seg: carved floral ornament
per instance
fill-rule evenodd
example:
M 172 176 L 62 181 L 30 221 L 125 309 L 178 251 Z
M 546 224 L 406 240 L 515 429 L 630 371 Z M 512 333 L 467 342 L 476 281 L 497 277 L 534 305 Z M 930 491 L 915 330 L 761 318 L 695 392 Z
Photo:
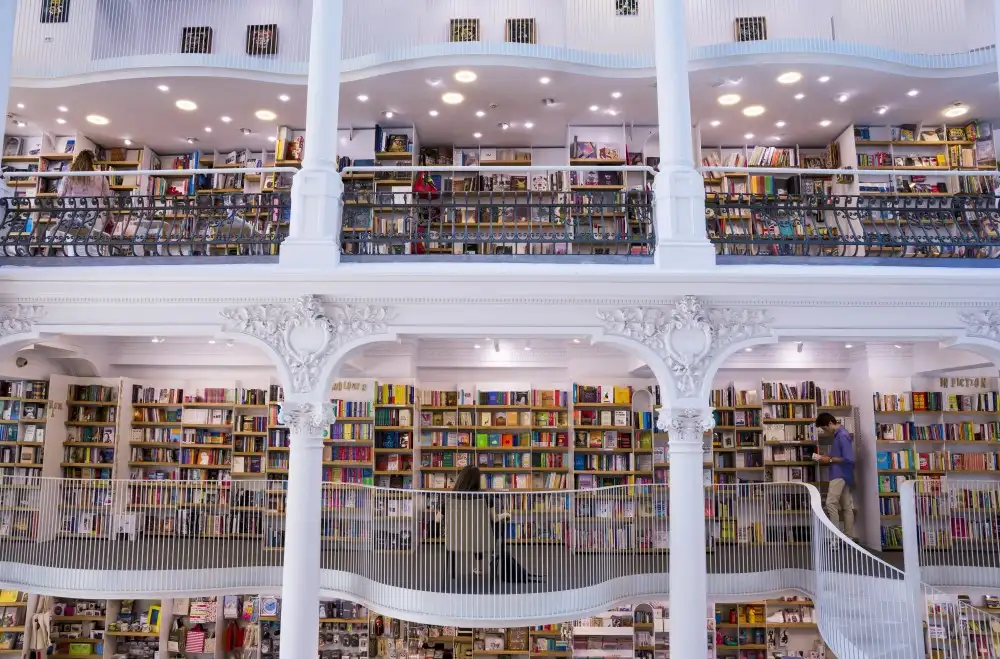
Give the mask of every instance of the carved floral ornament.
M 700 396 L 707 369 L 713 358 L 733 343 L 771 335 L 766 312 L 762 310 L 717 308 L 707 308 L 701 300 L 694 296 L 684 296 L 672 307 L 634 307 L 598 311 L 598 316 L 604 323 L 606 333 L 631 339 L 647 347 L 665 359 L 673 377 L 678 395 L 683 398 Z
M 386 333 L 386 307 L 343 304 L 324 305 L 314 296 L 304 296 L 288 303 L 266 304 L 227 308 L 222 313 L 225 331 L 244 334 L 259 339 L 269 346 L 286 365 L 291 381 L 287 394 L 309 393 L 320 385 L 319 379 L 329 358 L 346 343 L 367 336 Z
M 1000 341 L 1000 310 L 989 309 L 977 311 L 961 313 L 960 320 L 966 325 L 966 335 L 970 337 L 981 338 Z
M 280 406 L 278 417 L 278 422 L 283 425 L 288 426 L 293 435 L 304 437 L 321 437 L 324 430 L 328 429 L 336 420 L 333 404 L 316 404 L 309 402 L 299 402 L 285 401 Z
M 657 416 L 657 431 L 670 433 L 672 440 L 676 438 L 685 439 L 701 443 L 703 434 L 714 427 L 715 423 L 711 408 L 700 409 L 694 408 L 685 408 L 672 412 L 665 409 Z
M 0 305 L 0 338 L 17 334 L 27 333 L 33 330 L 34 322 L 44 316 L 44 309 L 40 306 L 32 305 L 16 304 L 14 305 Z

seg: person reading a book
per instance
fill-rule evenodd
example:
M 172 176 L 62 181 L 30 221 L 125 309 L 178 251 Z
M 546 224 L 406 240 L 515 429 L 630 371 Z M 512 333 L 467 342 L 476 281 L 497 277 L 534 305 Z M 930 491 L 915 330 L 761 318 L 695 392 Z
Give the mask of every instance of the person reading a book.
M 832 414 L 824 412 L 818 415 L 815 424 L 824 433 L 833 435 L 833 443 L 829 456 L 823 456 L 818 454 L 814 456 L 818 463 L 830 466 L 830 480 L 824 508 L 831 520 L 851 539 L 855 538 L 853 490 L 854 486 L 855 452 L 851 435 L 837 420 Z
M 106 256 L 107 248 L 92 244 L 108 230 L 110 221 L 103 209 L 107 207 L 107 199 L 112 195 L 107 176 L 65 176 L 59 181 L 58 196 L 63 199 L 62 206 L 65 210 L 63 217 L 56 228 L 57 235 L 64 238 L 66 243 L 80 242 L 87 243 L 85 250 L 87 256 Z M 70 167 L 70 172 L 92 172 L 97 170 L 93 152 L 89 150 L 82 150 L 75 157 Z M 77 253 L 77 249 L 68 244 L 62 249 L 67 256 L 82 255 Z

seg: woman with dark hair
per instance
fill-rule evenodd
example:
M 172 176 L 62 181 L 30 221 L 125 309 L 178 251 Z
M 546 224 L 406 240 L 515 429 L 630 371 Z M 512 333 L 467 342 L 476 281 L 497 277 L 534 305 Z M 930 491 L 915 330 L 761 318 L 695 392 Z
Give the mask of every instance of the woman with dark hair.
M 506 553 L 503 542 L 504 536 L 505 522 L 510 519 L 510 514 L 506 512 L 496 513 L 494 507 L 494 500 L 492 496 L 484 495 L 485 503 L 489 509 L 495 540 L 494 550 L 491 559 L 495 574 L 507 581 L 535 581 L 541 579 L 536 575 L 529 573 L 511 556 Z M 476 493 L 481 492 L 481 473 L 478 467 L 470 465 L 460 470 L 452 490 L 458 492 Z M 454 554 L 451 558 L 452 577 L 455 573 L 455 559 Z M 482 553 L 478 553 L 474 556 L 477 562 L 481 562 L 483 558 Z M 481 573 L 481 569 L 475 567 L 472 573 L 477 574 Z M 445 508 L 442 503 L 442 516 Z

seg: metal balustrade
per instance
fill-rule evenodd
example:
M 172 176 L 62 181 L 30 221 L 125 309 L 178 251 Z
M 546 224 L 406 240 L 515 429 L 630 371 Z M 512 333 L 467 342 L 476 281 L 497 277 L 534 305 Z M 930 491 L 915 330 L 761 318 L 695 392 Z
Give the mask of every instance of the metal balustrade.
M 900 491 L 900 508 L 904 545 L 908 562 L 907 569 L 919 569 L 922 579 L 931 584 L 943 586 L 990 588 L 1000 587 L 1000 481 L 954 480 L 948 478 L 942 480 L 922 479 L 906 484 Z
M 6 179 L 13 182 L 68 176 L 106 177 L 139 181 L 128 190 L 101 196 L 58 196 L 54 191 L 0 198 L 0 264 L 31 265 L 102 265 L 118 263 L 189 263 L 201 260 L 221 261 L 276 262 L 279 249 L 289 230 L 290 192 L 265 188 L 264 192 L 244 192 L 242 188 L 211 189 L 214 173 L 241 178 L 248 173 L 259 178 L 262 171 L 296 171 L 274 167 L 266 170 L 232 168 L 220 170 L 157 170 L 74 173 L 58 172 L 4 173 Z M 192 194 L 143 194 L 157 189 L 150 179 L 167 175 L 173 180 L 190 173 Z
M 523 624 L 575 618 L 626 600 L 665 596 L 668 592 L 670 511 L 667 485 L 630 485 L 586 490 L 465 492 L 391 489 L 339 483 L 322 486 L 320 585 L 326 595 L 345 597 L 412 620 L 452 620 L 473 624 L 501 620 Z M 213 592 L 276 592 L 280 589 L 286 519 L 284 482 L 240 477 L 227 482 L 57 479 L 6 476 L 0 486 L 0 584 L 34 592 L 93 597 L 169 596 Z M 816 600 L 819 629 L 837 657 L 912 659 L 923 654 L 925 623 L 948 659 L 980 658 L 974 632 L 1000 624 L 997 618 L 909 578 L 852 543 L 822 513 L 819 491 L 810 485 L 790 483 L 747 483 L 705 487 L 709 594 L 717 599 L 798 590 Z
M 258 0 L 250 4 L 236 0 L 202 0 L 193 3 L 168 0 L 75 0 L 57 5 L 58 11 L 42 12 L 43 2 L 23 0 L 19 3 L 13 48 L 15 78 L 53 78 L 152 67 L 209 67 L 272 74 L 306 75 L 309 52 L 312 1 Z M 654 67 L 651 0 L 547 0 L 543 3 L 526 3 L 522 0 L 456 0 L 415 4 L 407 0 L 348 0 L 344 2 L 343 70 L 354 71 L 401 61 L 444 56 L 504 55 L 553 60 L 594 67 L 644 69 Z M 908 0 L 891 0 L 875 3 L 858 0 L 837 0 L 818 7 L 813 0 L 755 0 L 736 7 L 727 3 L 687 0 L 687 32 L 693 60 L 773 53 L 812 53 L 843 55 L 926 68 L 960 68 L 991 65 L 995 61 L 992 3 L 939 0 L 915 12 Z
M 481 260 L 492 259 L 568 262 L 651 262 L 656 243 L 652 193 L 645 188 L 654 170 L 646 167 L 581 166 L 557 168 L 510 162 L 507 166 L 456 167 L 349 167 L 344 169 L 345 187 L 341 243 L 345 261 L 404 260 Z
M 920 259 L 927 264 L 977 266 L 976 261 L 1000 259 L 1000 203 L 993 192 L 998 175 L 975 171 L 949 171 L 941 174 L 950 178 L 949 188 L 960 186 L 985 192 L 956 194 L 914 190 L 904 177 L 928 175 L 919 169 L 875 170 L 724 168 L 702 168 L 709 177 L 722 172 L 749 175 L 752 190 L 755 180 L 770 177 L 783 181 L 781 193 L 706 192 L 706 226 L 720 262 L 844 263 L 849 264 L 901 263 L 914 264 Z M 896 189 L 889 191 L 873 190 L 850 193 L 836 193 L 851 186 L 854 176 L 878 177 Z M 833 195 L 810 185 L 810 181 L 823 177 L 835 178 Z M 874 187 L 869 178 L 866 187 Z

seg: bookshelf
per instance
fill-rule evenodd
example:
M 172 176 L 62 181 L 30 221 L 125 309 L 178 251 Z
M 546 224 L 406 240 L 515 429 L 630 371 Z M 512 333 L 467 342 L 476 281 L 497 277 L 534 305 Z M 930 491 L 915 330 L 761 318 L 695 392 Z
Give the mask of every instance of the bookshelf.
M 375 382 L 374 425 L 374 455 L 375 463 L 373 472 L 375 485 L 396 489 L 412 489 L 414 460 L 413 451 L 415 396 L 415 388 L 411 385 L 386 384 Z
M 78 600 L 59 598 L 53 603 L 51 637 L 54 648 L 51 656 L 57 659 L 81 658 L 102 656 L 107 623 L 107 600 Z
M 965 378 L 976 385 L 937 391 L 930 389 L 894 392 L 876 391 L 873 396 L 873 407 L 876 424 L 879 511 L 882 546 L 888 550 L 900 550 L 902 546 L 899 493 L 901 482 L 917 478 L 918 505 L 935 512 L 920 529 L 925 544 L 944 546 L 967 541 L 979 532 L 966 526 L 961 514 L 955 515 L 946 497 L 940 495 L 940 486 L 946 478 L 954 486 L 969 478 L 976 480 L 1000 477 L 1000 399 L 996 378 Z M 960 499 L 978 507 L 980 498 L 991 496 L 989 492 L 977 490 L 970 485 Z M 915 379 L 912 383 L 915 387 L 940 382 Z
M 12 658 L 25 656 L 25 651 L 29 649 L 31 617 L 28 613 L 29 594 L 13 590 L 2 590 L 0 594 L 0 657 Z
M 134 659 L 158 655 L 160 650 L 161 627 L 164 615 L 170 616 L 169 611 L 163 612 L 163 602 L 158 599 L 136 599 L 134 600 L 107 600 L 107 616 L 103 643 L 105 655 Z
M 45 427 L 48 419 L 48 382 L 43 380 L 0 380 L 0 473 L 4 484 L 24 484 L 35 483 L 37 478 L 41 476 L 44 456 Z
M 66 429 L 66 438 L 63 444 L 63 460 L 61 464 L 63 479 L 108 480 L 114 476 L 115 451 L 118 435 L 119 390 L 117 386 L 109 386 L 97 384 L 85 385 L 69 385 L 66 403 L 67 410 Z
M 268 391 L 261 389 L 237 389 L 236 394 L 231 477 L 261 479 L 265 472 L 266 458 L 265 445 L 269 431 L 269 412 Z
M 752 657 L 779 656 L 806 656 L 815 657 L 828 656 L 828 650 L 819 633 L 814 612 L 814 603 L 806 598 L 791 596 L 785 599 L 765 600 L 742 603 L 717 603 L 715 611 L 715 658 L 720 659 L 742 659 Z

